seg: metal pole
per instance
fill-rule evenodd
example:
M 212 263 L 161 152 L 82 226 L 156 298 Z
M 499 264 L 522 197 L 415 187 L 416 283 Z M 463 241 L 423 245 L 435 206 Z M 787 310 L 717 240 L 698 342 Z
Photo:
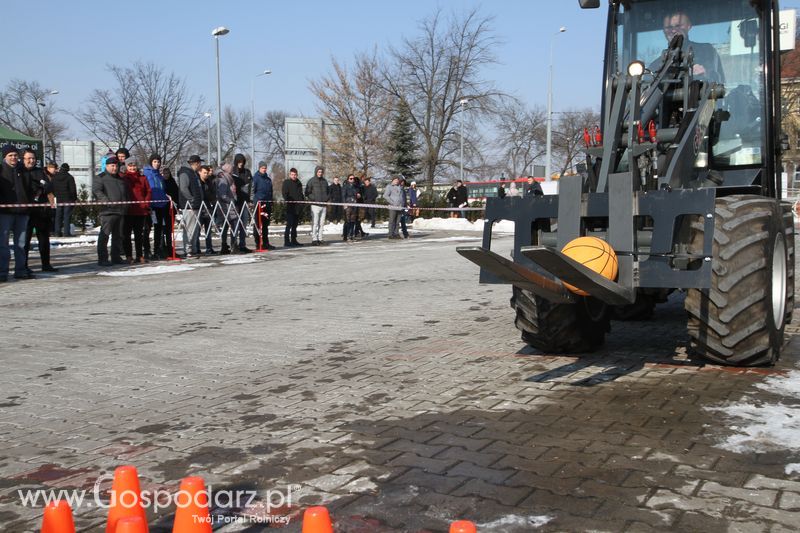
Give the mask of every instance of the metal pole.
M 461 103 L 462 113 L 460 119 L 460 178 L 463 183 L 463 151 L 464 153 L 463 146 L 463 118 L 464 120 L 463 112 L 464 108 L 463 103 Z
M 250 167 L 254 169 L 255 161 L 255 145 L 254 120 L 255 110 L 254 95 L 254 91 L 255 77 L 251 81 L 251 142 L 251 158 Z
M 547 124 L 546 147 L 546 160 L 545 181 L 551 181 L 551 175 L 552 171 L 551 167 L 552 147 L 552 95 L 553 73 L 553 51 L 555 38 L 558 34 L 566 31 L 566 27 L 561 27 L 558 33 L 554 34 L 551 39 L 550 48 L 548 89 L 547 104 Z
M 211 140 L 211 113 L 206 113 L 205 115 L 207 119 L 207 158 L 206 160 L 209 165 L 211 164 L 211 148 L 210 144 Z
M 217 133 L 217 164 L 219 167 L 222 163 L 221 136 L 221 122 L 222 118 L 221 105 L 221 93 L 220 70 L 219 41 L 219 37 L 215 35 L 216 53 L 217 85 L 217 123 L 216 127 Z

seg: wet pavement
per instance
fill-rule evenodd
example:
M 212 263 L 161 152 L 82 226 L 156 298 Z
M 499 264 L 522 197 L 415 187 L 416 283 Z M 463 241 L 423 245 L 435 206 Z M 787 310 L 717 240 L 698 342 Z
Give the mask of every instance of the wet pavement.
M 513 325 L 509 286 L 478 286 L 477 269 L 454 253 L 455 245 L 478 243 L 474 234 L 436 234 L 393 243 L 384 239 L 247 256 L 202 258 L 184 263 L 96 270 L 89 249 L 69 249 L 77 265 L 50 277 L 4 285 L 0 311 L 4 326 L 0 342 L 5 377 L 0 394 L 0 530 L 22 531 L 38 529 L 42 506 L 22 505 L 19 491 L 76 490 L 108 489 L 108 474 L 124 463 L 138 467 L 144 489 L 174 491 L 183 476 L 201 475 L 217 494 L 246 494 L 252 500 L 211 510 L 221 531 L 263 531 L 268 520 L 290 522 L 284 531 L 299 531 L 301 510 L 316 503 L 328 506 L 340 531 L 445 531 L 453 519 L 473 519 L 482 531 L 794 531 L 800 528 L 800 340 L 791 340 L 776 368 L 743 370 L 709 365 L 689 354 L 681 294 L 676 294 L 646 322 L 614 322 L 606 347 L 600 352 L 572 357 L 542 354 L 525 346 Z M 80 530 L 103 530 L 105 514 L 91 501 L 75 509 Z M 173 508 L 150 512 L 152 531 L 169 531 Z M 510 238 L 499 238 L 494 245 L 509 248 Z

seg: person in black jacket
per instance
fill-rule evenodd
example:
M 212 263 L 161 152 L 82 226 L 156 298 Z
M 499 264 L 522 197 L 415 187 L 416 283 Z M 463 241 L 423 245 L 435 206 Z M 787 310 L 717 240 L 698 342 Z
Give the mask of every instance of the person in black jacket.
M 524 191 L 524 197 L 533 196 L 540 196 L 544 195 L 543 190 L 540 184 L 535 180 L 533 176 L 528 176 Z
M 54 272 L 58 271 L 50 263 L 50 232 L 52 225 L 50 206 L 54 205 L 51 181 L 44 170 L 36 166 L 37 156 L 33 150 L 27 149 L 23 153 L 23 165 L 22 172 L 23 178 L 30 183 L 33 194 L 30 202 L 48 207 L 38 207 L 30 209 L 25 246 L 25 261 L 28 266 L 29 256 L 34 229 L 36 234 L 43 272 Z M 27 266 L 28 272 L 32 270 Z
M 364 202 L 368 204 L 375 204 L 378 199 L 378 191 L 376 186 L 372 182 L 371 176 L 364 179 Z M 376 208 L 367 207 L 366 210 L 366 219 L 371 221 L 371 228 L 375 228 L 376 216 Z
M 199 170 L 199 175 L 203 196 L 203 200 L 206 209 L 201 210 L 199 217 L 199 222 L 205 233 L 205 254 L 210 255 L 215 255 L 216 253 L 213 248 L 212 241 L 212 220 L 211 215 L 216 203 L 216 195 L 211 166 L 207 165 L 202 165 Z
M 334 177 L 332 182 L 329 187 L 329 201 L 333 203 L 342 203 L 342 188 L 339 177 Z M 334 205 L 329 209 L 330 213 L 330 219 L 332 223 L 337 224 L 342 220 L 343 209 L 341 205 Z
M 29 212 L 27 208 L 0 208 L 0 282 L 7 281 L 9 271 L 10 251 L 8 243 L 9 233 L 13 233 L 13 245 L 15 264 L 15 272 L 14 277 L 18 279 L 29 279 L 35 276 L 28 271 L 25 256 L 25 245 Z M 0 165 L 0 204 L 28 204 L 32 196 L 31 183 L 23 179 L 19 163 L 19 154 L 17 148 L 12 145 L 5 145 L 2 150 L 3 161 Z
M 291 168 L 289 172 L 289 179 L 283 181 L 282 190 L 283 198 L 285 202 L 286 224 L 284 237 L 284 246 L 289 247 L 303 245 L 297 241 L 297 228 L 304 204 L 294 203 L 289 202 L 304 201 L 303 191 L 303 187 L 298 177 L 298 173 L 295 168 Z
M 98 265 L 103 266 L 110 266 L 114 264 L 126 264 L 122 257 L 123 251 L 123 221 L 129 205 L 122 204 L 120 205 L 104 205 L 100 207 L 100 218 L 101 226 L 97 243 Z M 105 171 L 98 175 L 93 182 L 92 192 L 98 202 L 125 202 L 129 201 L 128 192 L 128 187 L 123 178 L 118 175 L 118 159 L 114 156 L 106 159 Z M 109 262 L 107 244 L 111 236 L 111 262 Z
M 53 193 L 56 199 L 57 203 L 54 228 L 57 236 L 72 236 L 71 231 L 71 214 L 73 210 L 73 206 L 61 206 L 60 203 L 72 203 L 77 202 L 78 198 L 75 179 L 69 172 L 70 168 L 67 163 L 63 163 L 52 179 Z
M 459 218 L 464 216 L 462 211 L 457 208 L 462 208 L 467 206 L 468 197 L 466 188 L 461 180 L 456 180 L 455 184 L 448 192 L 446 198 L 450 207 L 455 208 L 451 213 L 451 218 Z
M 238 230 L 238 247 L 239 253 L 249 253 L 253 251 L 246 247 L 246 243 L 247 227 L 249 223 L 249 213 L 247 209 L 243 209 L 245 205 L 249 200 L 251 194 L 252 184 L 252 174 L 250 169 L 246 168 L 246 158 L 243 154 L 239 153 L 234 156 L 234 162 L 232 174 L 236 188 L 236 206 L 237 212 L 241 213 L 241 223 Z

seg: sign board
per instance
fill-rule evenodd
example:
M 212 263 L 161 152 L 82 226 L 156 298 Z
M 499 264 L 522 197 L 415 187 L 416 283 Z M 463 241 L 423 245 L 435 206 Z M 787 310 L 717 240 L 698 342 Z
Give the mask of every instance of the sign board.
M 796 10 L 792 9 L 780 11 L 780 51 L 791 50 L 795 49 L 796 21 Z

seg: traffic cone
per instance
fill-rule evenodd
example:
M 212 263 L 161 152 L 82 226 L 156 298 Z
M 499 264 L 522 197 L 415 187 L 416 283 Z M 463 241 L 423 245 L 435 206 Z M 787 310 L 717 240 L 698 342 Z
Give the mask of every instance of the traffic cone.
M 148 533 L 148 528 L 145 520 L 138 516 L 131 516 L 119 519 L 116 526 L 115 533 Z
M 302 533 L 333 533 L 333 529 L 328 510 L 322 506 L 308 508 L 304 513 L 302 528 Z
M 177 507 L 172 532 L 177 533 L 212 533 L 212 528 L 208 506 L 208 498 L 203 479 L 197 476 L 183 478 L 180 486 L 179 493 L 175 501 Z
M 140 517 L 144 523 L 144 532 L 148 531 L 145 511 L 141 499 L 141 493 L 137 470 L 134 466 L 119 466 L 115 471 L 111 494 L 111 499 L 106 529 L 106 533 L 116 533 L 116 522 L 125 517 Z
M 452 523 L 450 529 L 450 533 L 476 533 L 477 529 L 474 523 L 470 521 L 460 520 Z
M 75 527 L 71 509 L 67 501 L 61 500 L 57 500 L 50 503 L 45 507 L 41 529 L 41 533 L 75 533 Z

